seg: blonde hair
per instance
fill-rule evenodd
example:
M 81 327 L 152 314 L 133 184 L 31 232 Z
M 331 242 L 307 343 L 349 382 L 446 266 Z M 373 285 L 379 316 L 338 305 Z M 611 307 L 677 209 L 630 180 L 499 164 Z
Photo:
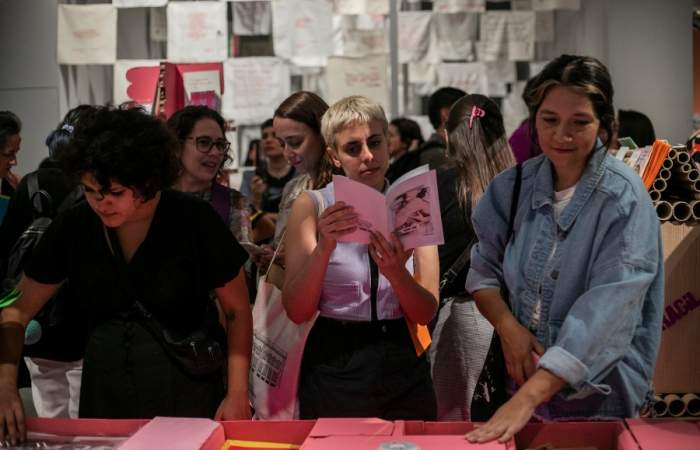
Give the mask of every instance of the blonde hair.
M 350 96 L 342 99 L 333 104 L 324 114 L 321 121 L 321 133 L 327 145 L 333 148 L 335 147 L 335 134 L 347 127 L 354 124 L 367 124 L 375 120 L 380 121 L 384 132 L 386 133 L 388 129 L 388 122 L 384 110 L 380 105 L 365 97 L 361 96 Z

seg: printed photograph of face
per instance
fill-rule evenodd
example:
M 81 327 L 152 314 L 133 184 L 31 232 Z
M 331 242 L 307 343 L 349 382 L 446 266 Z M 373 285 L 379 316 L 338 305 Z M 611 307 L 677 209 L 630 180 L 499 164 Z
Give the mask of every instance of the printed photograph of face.
M 433 225 L 431 220 L 430 205 L 430 191 L 428 186 L 422 185 L 407 191 L 395 199 L 391 206 L 391 210 L 394 216 L 394 230 L 400 237 L 415 234 L 429 235 L 433 234 Z

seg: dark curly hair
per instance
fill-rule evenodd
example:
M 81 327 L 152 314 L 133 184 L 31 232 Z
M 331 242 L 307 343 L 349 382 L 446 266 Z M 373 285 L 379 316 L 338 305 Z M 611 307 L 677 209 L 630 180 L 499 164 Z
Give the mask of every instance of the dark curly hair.
M 537 137 L 535 123 L 535 117 L 548 91 L 555 86 L 564 86 L 572 88 L 589 98 L 602 129 L 606 131 L 605 148 L 614 134 L 615 113 L 613 103 L 613 97 L 614 91 L 610 75 L 605 65 L 593 57 L 585 56 L 568 55 L 564 54 L 554 59 L 545 66 L 540 73 L 528 81 L 523 94 L 523 98 L 528 107 L 530 115 L 530 130 L 534 145 L 539 151 L 539 143 Z
M 96 111 L 84 120 L 79 127 L 75 128 L 73 138 L 67 148 L 60 156 L 59 160 L 67 174 L 78 180 L 85 174 L 91 174 L 104 189 L 109 188 L 113 180 L 132 189 L 145 200 L 150 200 L 159 192 L 171 186 L 177 174 L 177 164 L 175 156 L 176 140 L 172 133 L 157 119 L 138 110 L 115 110 L 99 106 Z
M 424 139 L 419 124 L 415 121 L 411 119 L 403 117 L 399 117 L 392 120 L 389 124 L 396 127 L 399 133 L 401 142 L 410 147 L 413 141 L 416 140 L 419 146 L 423 145 Z
M 225 119 L 216 111 L 206 106 L 196 105 L 189 105 L 174 113 L 167 121 L 167 126 L 176 136 L 178 143 L 176 150 L 176 156 L 178 163 L 178 172 L 181 172 L 182 166 L 180 162 L 182 154 L 184 140 L 190 135 L 197 122 L 206 118 L 214 120 L 220 128 L 223 135 L 225 135 L 226 125 Z M 220 170 L 227 162 L 231 160 L 231 155 L 227 152 L 224 156 Z

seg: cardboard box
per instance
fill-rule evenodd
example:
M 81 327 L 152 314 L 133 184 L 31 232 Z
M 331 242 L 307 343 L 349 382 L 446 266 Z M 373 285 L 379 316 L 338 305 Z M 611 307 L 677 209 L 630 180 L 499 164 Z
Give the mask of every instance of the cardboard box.
M 484 444 L 472 444 L 465 439 L 464 434 L 473 429 L 473 424 L 465 422 L 449 423 L 422 422 L 418 421 L 405 422 L 401 421 L 389 422 L 378 419 L 319 419 L 301 448 L 303 450 L 319 450 L 323 449 L 344 450 L 452 450 L 504 450 L 513 448 L 512 444 L 502 444 L 495 442 Z
M 26 422 L 29 441 L 36 441 L 53 442 L 55 437 L 65 443 L 77 437 L 84 438 L 115 438 L 112 442 L 116 441 L 124 443 L 150 421 L 146 420 L 116 420 L 94 419 L 70 419 L 58 418 L 54 419 L 27 417 Z
M 700 226 L 676 225 L 665 223 L 662 227 L 662 235 L 665 269 L 665 324 L 654 376 L 654 387 L 658 393 L 681 393 L 700 392 L 700 354 L 697 350 L 697 345 L 700 340 L 700 309 L 697 305 L 700 300 Z
M 642 450 L 696 450 L 700 449 L 700 422 L 669 419 L 626 419 L 627 425 Z
M 532 449 L 549 444 L 559 448 L 594 447 L 600 450 L 640 450 L 639 446 L 623 421 L 612 421 L 610 422 L 559 422 L 532 424 L 527 425 L 515 436 L 515 445 L 517 450 Z M 673 448 L 668 446 L 667 450 Z
M 218 449 L 231 450 L 244 450 L 249 449 L 264 450 L 299 449 L 315 424 L 316 420 L 299 420 L 297 421 L 227 421 L 221 422 L 226 440 Z

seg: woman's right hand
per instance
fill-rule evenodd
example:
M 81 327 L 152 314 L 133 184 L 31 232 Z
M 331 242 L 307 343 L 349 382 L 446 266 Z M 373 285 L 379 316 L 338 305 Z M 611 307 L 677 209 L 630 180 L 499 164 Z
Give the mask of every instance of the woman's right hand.
M 13 445 L 26 440 L 26 431 L 22 401 L 20 399 L 17 387 L 11 384 L 0 381 L 0 442 L 7 440 Z
M 333 250 L 339 237 L 354 231 L 358 228 L 359 217 L 351 206 L 347 205 L 343 202 L 339 201 L 324 210 L 318 220 L 318 224 L 317 229 L 319 237 L 319 244 Z
M 524 327 L 510 314 L 503 322 L 496 327 L 502 346 L 508 373 L 518 386 L 522 386 L 536 371 L 536 357 L 541 356 L 544 352 L 544 348 L 537 338 Z

